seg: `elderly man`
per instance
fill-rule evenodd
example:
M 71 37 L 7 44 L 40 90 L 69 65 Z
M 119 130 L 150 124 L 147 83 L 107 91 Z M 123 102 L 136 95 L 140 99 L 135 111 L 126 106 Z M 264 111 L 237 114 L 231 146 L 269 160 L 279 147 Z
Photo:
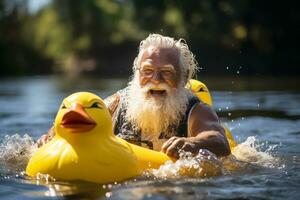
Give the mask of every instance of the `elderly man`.
M 115 94 L 105 100 L 111 112 L 113 118 L 115 134 L 129 141 L 158 151 L 160 150 L 173 157 L 178 158 L 180 150 L 187 151 L 197 154 L 200 149 L 206 149 L 214 153 L 218 156 L 224 156 L 230 154 L 230 148 L 223 129 L 216 114 L 209 106 L 202 102 L 185 87 L 186 83 L 193 75 L 197 68 L 197 64 L 193 56 L 186 43 L 182 40 L 177 40 L 157 34 L 150 34 L 147 38 L 140 43 L 139 53 L 134 62 L 133 68 L 134 74 L 132 79 L 127 88 L 119 91 Z M 39 142 L 47 139 L 44 137 Z

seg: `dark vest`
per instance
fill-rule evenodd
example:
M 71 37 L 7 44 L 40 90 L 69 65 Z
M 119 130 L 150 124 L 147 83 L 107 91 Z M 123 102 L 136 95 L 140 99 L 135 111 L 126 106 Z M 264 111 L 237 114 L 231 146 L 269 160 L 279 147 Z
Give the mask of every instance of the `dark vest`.
M 134 127 L 134 125 L 126 119 L 126 114 L 127 110 L 126 103 L 125 103 L 128 97 L 127 96 L 127 88 L 124 89 L 119 91 L 120 97 L 120 105 L 115 116 L 115 120 L 114 133 L 120 137 L 130 142 L 135 144 L 140 145 L 143 143 L 147 145 L 150 149 L 153 149 L 153 145 L 151 141 L 143 141 L 141 138 L 141 132 L 138 128 Z M 159 139 L 168 139 L 174 136 L 181 137 L 187 137 L 188 133 L 188 118 L 190 113 L 192 109 L 196 104 L 200 102 L 200 100 L 194 95 L 190 95 L 188 101 L 187 109 L 178 126 L 176 127 L 173 126 L 169 127 L 167 133 L 164 132 L 160 134 Z

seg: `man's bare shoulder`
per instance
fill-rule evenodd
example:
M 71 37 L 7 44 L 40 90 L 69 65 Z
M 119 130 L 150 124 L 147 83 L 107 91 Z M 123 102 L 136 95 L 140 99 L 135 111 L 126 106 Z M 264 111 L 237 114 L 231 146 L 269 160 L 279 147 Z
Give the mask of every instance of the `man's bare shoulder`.
M 114 93 L 113 95 L 109 96 L 108 97 L 104 99 L 104 102 L 108 108 L 111 114 L 111 115 L 115 115 L 114 114 L 118 107 L 120 102 L 120 97 L 121 99 L 119 92 Z
M 198 117 L 200 116 L 206 119 L 211 121 L 215 121 L 219 122 L 219 121 L 218 117 L 216 113 L 213 109 L 212 107 L 205 103 L 201 102 L 194 106 L 194 107 L 191 114 L 197 115 Z
M 113 113 L 114 113 L 118 107 L 122 102 L 125 97 L 126 95 L 127 97 L 128 87 L 126 87 L 124 88 L 119 90 L 115 93 L 113 95 L 109 96 L 108 97 L 104 99 L 104 102 L 112 114 Z

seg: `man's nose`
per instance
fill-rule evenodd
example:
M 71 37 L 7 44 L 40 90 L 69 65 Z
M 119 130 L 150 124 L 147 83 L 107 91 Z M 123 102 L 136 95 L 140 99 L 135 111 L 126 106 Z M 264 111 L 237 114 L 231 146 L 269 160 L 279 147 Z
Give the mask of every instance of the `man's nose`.
M 159 71 L 155 71 L 151 79 L 151 82 L 154 84 L 158 84 L 162 81 L 161 78 L 162 78 L 160 72 Z

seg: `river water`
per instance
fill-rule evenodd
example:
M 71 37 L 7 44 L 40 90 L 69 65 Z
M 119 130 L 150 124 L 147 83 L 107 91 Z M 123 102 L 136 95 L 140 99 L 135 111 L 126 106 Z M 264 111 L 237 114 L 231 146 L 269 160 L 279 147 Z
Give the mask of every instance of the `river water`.
M 126 79 L 104 79 L 86 78 L 78 80 L 70 80 L 60 77 L 47 76 L 43 77 L 35 77 L 8 79 L 0 80 L 0 199 L 100 199 L 104 198 L 115 199 L 202 199 L 299 199 L 300 174 L 300 90 L 260 90 L 251 89 L 251 91 L 243 90 L 220 89 L 212 91 L 215 109 L 223 122 L 232 132 L 236 140 L 240 144 L 233 152 L 235 165 L 238 159 L 242 163 L 237 170 L 234 166 L 228 165 L 236 169 L 214 176 L 198 176 L 178 173 L 175 169 L 193 165 L 194 160 L 190 158 L 185 158 L 175 163 L 167 164 L 160 169 L 140 177 L 123 182 L 103 185 L 83 182 L 58 182 L 46 177 L 33 181 L 25 175 L 24 171 L 32 143 L 49 129 L 62 99 L 73 92 L 82 91 L 88 91 L 93 92 L 104 98 L 126 85 Z M 231 163 L 229 158 L 222 163 Z

